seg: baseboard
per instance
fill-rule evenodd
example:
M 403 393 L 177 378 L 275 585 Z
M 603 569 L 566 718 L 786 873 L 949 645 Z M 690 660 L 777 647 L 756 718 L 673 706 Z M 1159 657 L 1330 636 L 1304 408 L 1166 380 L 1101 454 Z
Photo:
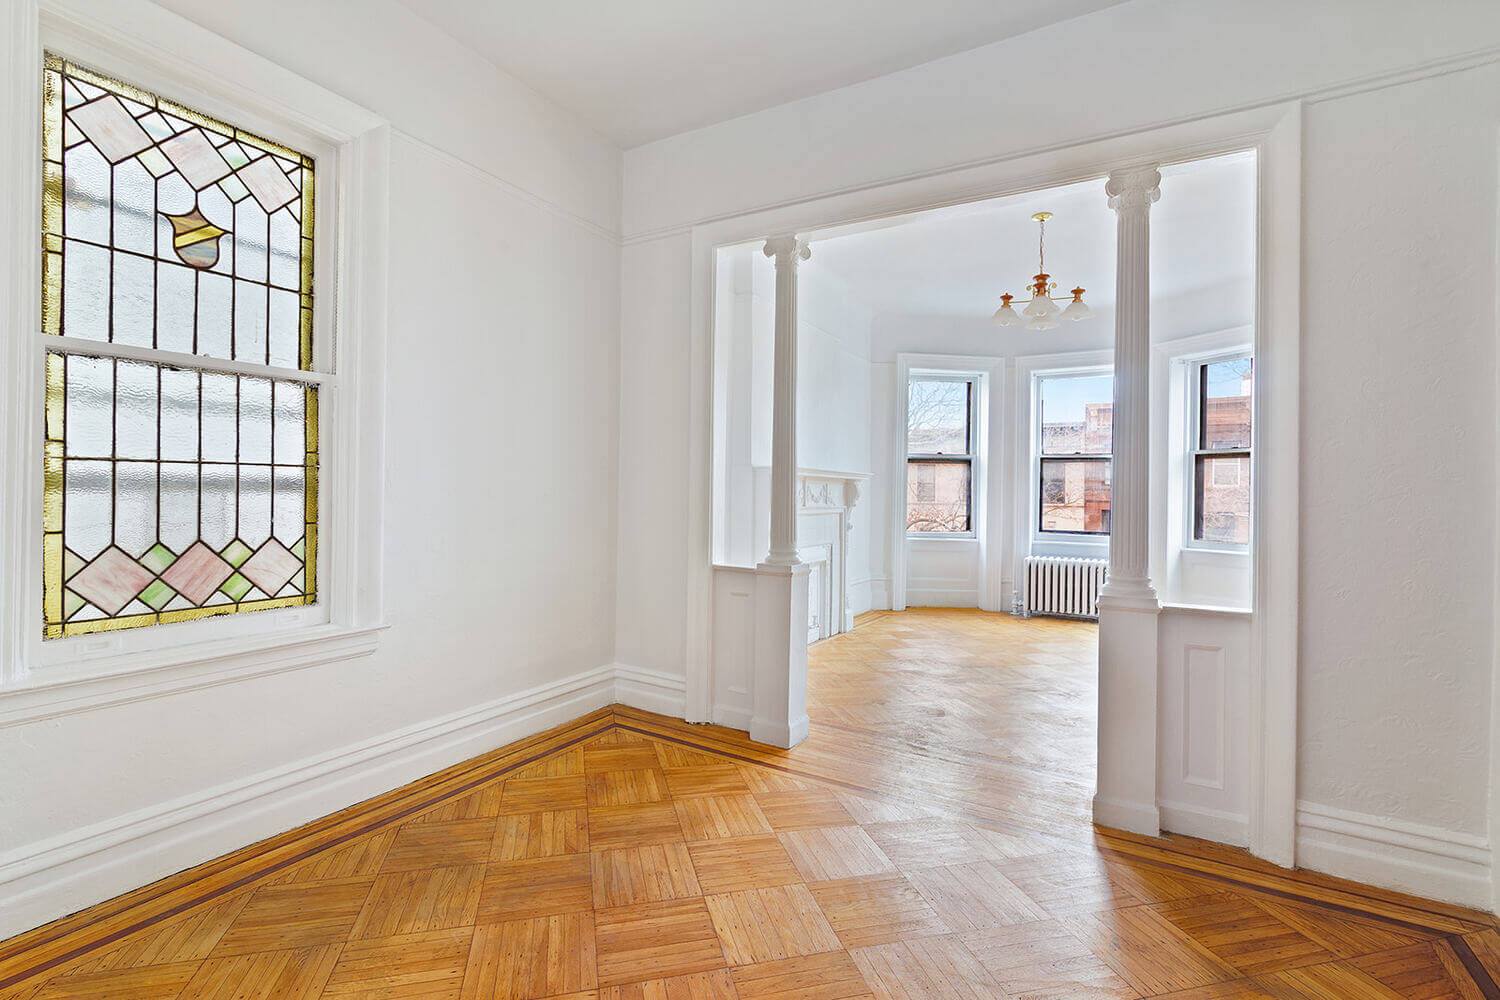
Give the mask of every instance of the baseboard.
M 624 705 L 677 718 L 685 718 L 685 677 L 618 663 L 614 666 L 615 674 L 615 701 Z
M 1158 809 L 1152 804 L 1130 802 L 1097 795 L 1092 798 L 1092 819 L 1095 824 L 1147 836 L 1159 835 L 1161 819 Z
M 978 591 L 972 588 L 945 589 L 941 588 L 915 588 L 908 586 L 906 593 L 906 608 L 929 607 L 973 608 L 979 607 Z
M 1492 851 L 1483 837 L 1301 801 L 1297 809 L 1296 861 L 1299 866 L 1350 879 L 1488 911 L 1493 907 L 1492 885 L 1493 871 Z
M 424 776 L 609 705 L 616 701 L 616 667 L 612 663 L 342 748 L 0 853 L 0 940 L 302 824 Z
M 1236 814 L 1189 804 L 1159 800 L 1157 804 L 1161 829 L 1165 832 L 1175 833 L 1239 847 L 1248 846 L 1248 816 Z

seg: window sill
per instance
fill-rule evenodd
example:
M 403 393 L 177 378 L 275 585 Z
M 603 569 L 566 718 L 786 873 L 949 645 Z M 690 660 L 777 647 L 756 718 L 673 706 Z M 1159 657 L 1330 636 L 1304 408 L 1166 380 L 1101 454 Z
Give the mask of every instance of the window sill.
M 388 625 L 353 627 L 324 624 L 304 629 L 250 638 L 236 638 L 89 661 L 86 667 L 51 668 L 34 672 L 19 682 L 0 688 L 0 728 L 184 692 L 369 655 L 377 648 L 380 634 Z

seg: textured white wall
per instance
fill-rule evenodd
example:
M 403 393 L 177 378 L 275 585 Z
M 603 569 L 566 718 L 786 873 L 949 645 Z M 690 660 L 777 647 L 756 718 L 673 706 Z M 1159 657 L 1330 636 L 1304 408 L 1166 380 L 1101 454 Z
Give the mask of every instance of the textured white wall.
M 619 265 L 617 243 L 597 225 L 616 225 L 618 152 L 393 2 L 304 5 L 291 0 L 215 5 L 173 1 L 172 6 L 390 119 L 393 123 L 384 551 L 388 629 L 375 656 L 0 730 L 0 850 L 14 850 L 392 732 L 612 661 L 616 541 Z M 164 851 L 123 890 L 204 859 Z M 278 831 L 244 824 L 218 834 L 223 850 Z M 335 796 L 298 803 L 288 817 L 309 819 L 348 804 Z M 56 886 L 49 901 L 56 915 L 92 901 Z
M 1301 799 L 1471 833 L 1485 832 L 1496 549 L 1495 526 L 1496 138 L 1500 120 L 1500 67 L 1486 68 L 1313 106 L 1304 118 L 1304 270 L 1302 400 L 1302 478 Z

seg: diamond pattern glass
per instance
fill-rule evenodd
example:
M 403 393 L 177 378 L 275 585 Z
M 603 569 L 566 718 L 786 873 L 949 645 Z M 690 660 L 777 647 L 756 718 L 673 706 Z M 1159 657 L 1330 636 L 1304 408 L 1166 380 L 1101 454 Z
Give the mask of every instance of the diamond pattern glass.
M 43 520 L 44 638 L 313 603 L 316 598 L 318 427 L 317 387 L 296 372 L 313 370 L 313 161 L 309 156 L 48 53 L 43 78 L 43 335 L 47 335 Z M 141 348 L 130 359 L 79 341 Z M 214 369 L 224 361 L 242 362 L 235 374 Z

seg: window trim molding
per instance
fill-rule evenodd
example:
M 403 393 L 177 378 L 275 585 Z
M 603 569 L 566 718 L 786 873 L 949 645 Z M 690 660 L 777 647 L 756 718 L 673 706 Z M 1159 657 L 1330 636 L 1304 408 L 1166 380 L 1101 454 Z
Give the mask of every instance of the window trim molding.
M 978 538 L 978 478 L 983 472 L 982 458 L 979 452 L 980 422 L 980 400 L 983 390 L 983 374 L 974 372 L 914 368 L 909 370 L 906 382 L 906 401 L 909 408 L 910 385 L 913 380 L 962 382 L 969 386 L 968 399 L 967 452 L 961 455 L 951 455 L 920 453 L 914 454 L 909 451 L 909 428 L 905 428 L 907 432 L 905 455 L 906 461 L 905 472 L 901 479 L 903 494 L 909 489 L 909 469 L 913 459 L 935 463 L 945 462 L 968 464 L 970 475 L 968 513 L 969 529 L 965 531 L 919 532 L 905 531 L 908 539 L 927 540 L 967 540 Z M 903 510 L 902 525 L 907 520 Z
M 0 156 L 0 186 L 29 195 L 13 199 L 0 233 L 0 264 L 10 276 L 10 307 L 0 314 L 0 358 L 12 376 L 0 414 L 0 462 L 13 471 L 0 487 L 0 726 L 371 653 L 383 628 L 381 527 L 384 442 L 383 414 L 389 197 L 390 127 L 382 118 L 169 11 L 138 0 L 20 0 L 8 6 L 7 40 L 0 47 L 0 73 L 18 140 Z M 104 69 L 123 65 L 138 83 L 195 101 L 208 113 L 253 125 L 268 121 L 332 153 L 319 167 L 334 197 L 320 206 L 331 223 L 317 265 L 323 280 L 320 361 L 325 371 L 336 358 L 340 381 L 330 389 L 322 435 L 319 602 L 307 609 L 265 613 L 262 626 L 244 635 L 210 635 L 184 643 L 180 634 L 124 652 L 116 631 L 49 642 L 69 644 L 71 663 L 46 666 L 41 637 L 41 479 L 42 343 L 40 339 L 40 141 L 42 53 L 49 47 Z
M 980 550 L 979 606 L 993 608 L 989 567 L 997 551 L 987 517 L 990 500 L 988 456 L 996 439 L 992 418 L 996 411 L 994 394 L 1001 392 L 1006 359 L 1001 356 L 992 356 L 897 353 L 895 362 L 890 435 L 889 491 L 891 518 L 889 526 L 890 600 L 892 610 L 906 609 L 906 581 L 909 540 L 977 544 Z M 906 530 L 906 490 L 908 387 L 912 373 L 971 377 L 976 387 L 971 415 L 973 440 L 971 444 L 971 522 L 975 530 L 972 534 L 923 533 L 910 537 Z
M 1026 514 L 1017 539 L 1024 539 L 1025 552 L 1035 552 L 1038 546 L 1049 548 L 1055 554 L 1097 557 L 1108 552 L 1109 533 L 1042 531 L 1041 526 L 1041 506 L 1040 497 L 1042 456 L 1041 449 L 1041 382 L 1049 378 L 1066 377 L 1083 378 L 1114 374 L 1113 350 L 1083 350 L 1066 354 L 1017 357 L 1017 389 L 1027 408 L 1023 434 L 1023 447 L 1017 454 L 1027 456 L 1020 485 L 1026 502 L 1017 504 L 1018 512 L 1024 508 Z M 1049 456 L 1054 459 L 1072 457 L 1099 459 L 1105 456 L 1085 455 L 1081 456 Z
M 1186 393 L 1184 429 L 1187 435 L 1186 440 L 1180 443 L 1183 448 L 1183 484 L 1187 494 L 1183 500 L 1182 550 L 1205 553 L 1248 554 L 1251 547 L 1248 542 L 1241 544 L 1200 540 L 1196 536 L 1196 460 L 1202 456 L 1243 454 L 1251 461 L 1253 486 L 1255 442 L 1253 404 L 1252 417 L 1251 445 L 1245 448 L 1213 450 L 1201 448 L 1201 434 L 1203 414 L 1203 400 L 1200 381 L 1191 377 L 1193 372 L 1201 373 L 1204 366 L 1217 362 L 1241 358 L 1254 359 L 1253 345 L 1248 343 L 1242 347 L 1174 357 L 1173 363 L 1181 366 Z M 1252 491 L 1251 530 L 1253 535 L 1254 512 Z

